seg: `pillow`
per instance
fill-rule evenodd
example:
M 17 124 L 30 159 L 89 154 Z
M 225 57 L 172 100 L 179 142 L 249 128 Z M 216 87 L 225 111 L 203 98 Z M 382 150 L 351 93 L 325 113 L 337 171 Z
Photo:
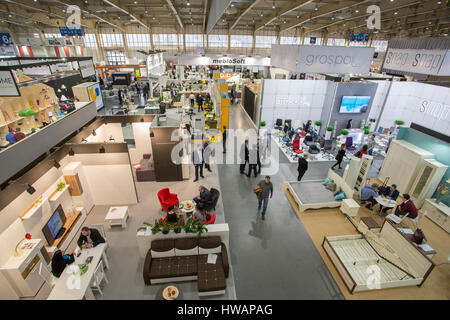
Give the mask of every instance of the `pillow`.
M 341 200 L 345 198 L 345 194 L 346 193 L 342 192 L 338 194 L 337 194 L 334 199 L 337 200 Z
M 199 238 L 199 254 L 222 253 L 221 252 L 221 241 L 220 237 L 214 236 L 210 237 Z
M 335 183 L 331 181 L 326 184 L 326 189 L 331 190 L 329 191 L 335 192 L 336 190 L 336 183 Z
M 153 258 L 160 258 L 171 257 L 175 256 L 175 248 L 172 249 L 167 251 L 157 251 L 151 250 L 152 259 Z
M 343 192 L 342 188 L 340 187 L 338 188 L 337 188 L 336 192 L 334 193 L 334 197 L 335 196 L 340 193 Z
M 325 186 L 325 184 L 326 186 L 328 182 L 332 182 L 335 180 L 327 178 L 326 178 L 322 184 Z

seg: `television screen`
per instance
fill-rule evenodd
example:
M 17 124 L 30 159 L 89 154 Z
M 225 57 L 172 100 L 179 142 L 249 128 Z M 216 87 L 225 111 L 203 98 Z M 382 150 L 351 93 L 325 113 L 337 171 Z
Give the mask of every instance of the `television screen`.
M 63 210 L 61 205 L 59 205 L 42 230 L 43 233 L 49 245 L 53 244 L 66 220 L 66 217 Z
M 366 112 L 369 106 L 371 96 L 343 96 L 340 108 L 339 113 L 361 113 Z

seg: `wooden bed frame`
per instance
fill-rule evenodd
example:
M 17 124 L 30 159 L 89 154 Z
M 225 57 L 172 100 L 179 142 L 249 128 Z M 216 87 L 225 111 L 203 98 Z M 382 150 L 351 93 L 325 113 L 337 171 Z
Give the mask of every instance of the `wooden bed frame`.
M 421 252 L 397 230 L 393 224 L 386 219 L 378 235 L 365 228 L 363 222 L 357 227 L 362 234 L 341 236 L 325 237 L 323 241 L 322 246 L 350 292 L 366 291 L 376 289 L 410 286 L 421 286 L 435 266 L 433 262 Z M 380 271 L 380 281 L 378 287 L 374 287 L 371 277 L 372 270 L 367 269 L 376 265 Z
M 287 191 L 291 194 L 299 209 L 302 212 L 309 209 L 332 208 L 340 207 L 343 201 L 338 201 L 319 203 L 311 203 L 307 204 L 302 202 L 294 191 L 290 184 L 292 182 L 287 182 Z M 341 188 L 344 193 L 345 193 L 346 199 L 353 199 L 354 192 L 345 182 L 343 178 L 333 171 L 334 170 L 329 169 L 328 174 L 328 179 L 333 179 L 336 184 L 337 189 Z M 295 182 L 296 183 L 321 182 L 324 180 L 305 180 L 307 181 Z M 325 188 L 322 192 L 332 192 L 326 189 Z

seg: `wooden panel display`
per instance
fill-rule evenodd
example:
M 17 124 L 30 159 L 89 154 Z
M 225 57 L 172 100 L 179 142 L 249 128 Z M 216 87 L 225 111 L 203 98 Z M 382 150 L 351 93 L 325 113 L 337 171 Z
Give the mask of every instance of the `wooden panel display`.
M 79 178 L 78 174 L 74 174 L 76 175 L 65 175 L 64 178 L 66 182 L 69 186 L 69 191 L 72 197 L 73 196 L 81 196 L 83 192 L 83 190 Z
M 22 273 L 23 280 L 24 279 L 26 279 L 34 267 L 39 261 L 40 259 L 38 254 L 35 255 L 35 256 Z

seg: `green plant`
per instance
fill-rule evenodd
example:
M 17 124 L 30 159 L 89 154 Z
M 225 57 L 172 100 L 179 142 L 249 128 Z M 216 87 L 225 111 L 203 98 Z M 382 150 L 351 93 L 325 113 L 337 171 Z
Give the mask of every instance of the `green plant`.
M 191 230 L 192 233 L 197 233 L 197 238 L 200 238 L 203 233 L 208 232 L 208 230 L 205 224 L 204 224 L 198 220 L 193 220 L 192 224 L 193 228 Z
M 176 233 L 180 233 L 182 229 L 180 225 L 177 225 L 173 227 L 174 232 Z
M 368 135 L 370 132 L 370 130 L 368 129 L 363 129 L 364 133 L 364 134 Z
M 167 224 L 163 225 L 162 229 L 162 233 L 164 234 L 168 234 L 172 227 L 171 224 Z
M 321 127 L 323 123 L 322 122 L 322 121 L 318 120 L 314 122 L 315 125 L 320 127 L 320 125 Z
M 402 120 L 397 120 L 396 119 L 395 124 L 399 125 L 403 125 L 404 123 L 404 121 Z
M 332 126 L 327 126 L 326 130 L 329 131 L 333 131 L 334 129 L 334 127 Z
M 199 87 L 200 91 L 201 90 L 203 89 L 203 85 L 200 84 Z
M 266 126 L 266 122 L 264 121 L 260 121 L 260 125 L 261 127 L 265 127 Z
M 151 225 L 151 224 L 147 222 L 143 222 L 143 224 L 151 227 L 152 234 L 155 234 L 161 231 L 162 225 L 162 223 L 155 219 L 155 221 L 153 225 Z
M 191 83 L 188 87 L 189 90 L 192 90 L 192 86 Z
M 60 191 L 61 191 L 65 188 L 66 184 L 63 182 L 61 182 L 57 184 L 57 190 Z
M 370 129 L 369 125 L 365 125 L 363 128 L 364 130 L 368 129 L 366 130 L 370 130 Z
M 345 136 L 348 135 L 349 131 L 345 129 L 343 129 L 339 132 L 341 132 L 341 134 Z

